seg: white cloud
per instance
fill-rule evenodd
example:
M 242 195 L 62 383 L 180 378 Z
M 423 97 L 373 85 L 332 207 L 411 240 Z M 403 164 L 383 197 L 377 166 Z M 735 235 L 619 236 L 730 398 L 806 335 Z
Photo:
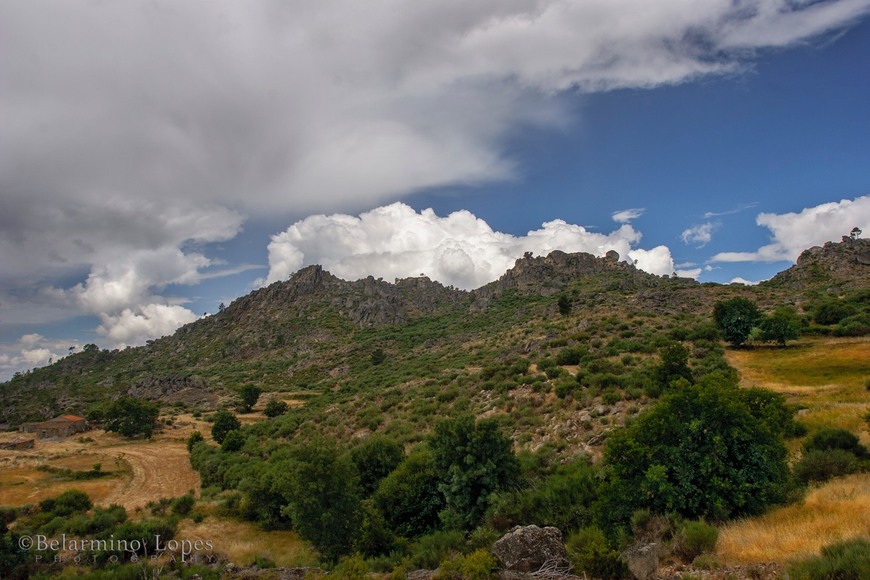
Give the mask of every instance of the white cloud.
M 148 304 L 134 309 L 126 308 L 117 314 L 102 314 L 102 323 L 97 331 L 108 338 L 113 344 L 120 346 L 143 343 L 149 339 L 170 334 L 183 325 L 195 321 L 198 317 L 189 310 L 178 305 Z
M 802 251 L 816 245 L 821 245 L 828 241 L 839 241 L 843 235 L 848 235 L 852 228 L 857 226 L 865 231 L 870 230 L 870 196 L 864 196 L 851 200 L 845 199 L 838 202 L 831 202 L 804 209 L 798 213 L 787 213 L 783 214 L 763 213 L 757 217 L 756 223 L 769 229 L 772 235 L 772 242 L 753 252 L 728 252 L 720 253 L 713 257 L 711 261 L 726 262 L 758 262 L 795 261 Z
M 48 339 L 41 335 L 32 333 L 20 337 L 17 341 L 9 343 L 0 343 L 0 377 L 4 380 L 9 378 L 16 372 L 26 372 L 32 368 L 46 365 L 50 362 L 58 360 L 81 347 L 81 343 L 77 340 L 70 340 Z
M 734 277 L 728 284 L 738 284 L 752 286 L 757 285 L 762 281 L 750 281 L 745 279 L 741 277 Z
M 274 236 L 269 246 L 270 271 L 264 283 L 283 280 L 302 267 L 317 263 L 341 278 L 352 280 L 371 275 L 388 279 L 415 276 L 422 273 L 445 284 L 467 289 L 479 287 L 497 278 L 513 265 L 515 260 L 528 251 L 536 255 L 545 255 L 557 249 L 569 252 L 587 252 L 601 256 L 611 249 L 636 262 L 638 268 L 657 274 L 672 274 L 673 261 L 667 247 L 661 246 L 647 250 L 634 247 L 642 235 L 627 224 L 608 234 L 593 233 L 580 226 L 557 220 L 544 223 L 540 229 L 528 232 L 526 236 L 515 236 L 495 231 L 485 222 L 467 211 L 458 211 L 442 218 L 429 209 L 418 213 L 403 203 L 394 203 L 362 214 L 358 217 L 340 214 L 311 216 L 292 225 L 285 231 Z
M 618 223 L 628 223 L 642 216 L 645 212 L 645 208 L 632 208 L 629 209 L 618 211 L 612 214 L 612 219 Z
M 682 241 L 686 244 L 694 244 L 701 248 L 712 240 L 713 232 L 718 229 L 719 223 L 707 222 L 706 223 L 693 226 L 683 231 L 681 235 Z
M 0 300 L 4 320 L 62 317 L 64 308 L 103 316 L 106 336 L 133 336 L 127 323 L 140 316 L 154 332 L 166 327 L 155 320 L 179 321 L 176 303 L 162 293 L 170 283 L 196 283 L 214 267 L 199 246 L 236 236 L 246 215 L 288 215 L 293 212 L 356 211 L 430 187 L 508 179 L 517 173 L 515 161 L 505 154 L 508 137 L 525 127 L 562 127 L 573 121 L 559 93 L 654 87 L 742 69 L 756 48 L 784 46 L 850 25 L 870 10 L 870 0 L 833 0 L 826 2 L 694 0 L 491 0 L 444 2 L 227 0 L 112 2 L 32 0 L 0 3 L 0 183 L 4 205 L 0 217 Z M 445 241 L 435 265 L 448 277 L 470 283 L 499 268 Z M 572 226 L 549 223 L 538 238 L 571 236 Z M 664 268 L 664 252 L 649 251 L 636 259 L 654 269 Z M 634 230 L 611 233 L 628 249 Z

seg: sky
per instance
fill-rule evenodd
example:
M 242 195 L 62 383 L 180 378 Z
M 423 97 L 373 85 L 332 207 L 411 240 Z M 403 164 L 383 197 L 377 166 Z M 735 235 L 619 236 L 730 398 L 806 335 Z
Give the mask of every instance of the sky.
M 612 249 L 648 273 L 696 277 L 701 282 L 757 283 L 792 265 L 802 250 L 848 234 L 854 226 L 870 233 L 870 0 L 419 0 L 250 0 L 128 0 L 12 0 L 0 3 L 0 379 L 49 363 L 91 342 L 108 349 L 139 345 L 173 331 L 256 289 L 316 262 L 348 281 L 371 275 L 389 280 L 424 274 L 447 285 L 471 289 L 496 279 L 527 251 L 543 256 L 555 249 L 603 254 Z

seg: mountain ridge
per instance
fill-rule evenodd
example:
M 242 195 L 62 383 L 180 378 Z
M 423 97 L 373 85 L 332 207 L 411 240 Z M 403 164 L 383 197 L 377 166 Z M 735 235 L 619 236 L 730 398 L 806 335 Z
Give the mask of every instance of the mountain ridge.
M 474 290 L 459 290 L 421 276 L 388 282 L 371 276 L 355 281 L 344 281 L 316 265 L 301 269 L 287 280 L 274 283 L 235 300 L 222 311 L 179 328 L 174 334 L 152 341 L 146 346 L 111 352 L 94 347 L 0 384 L 1 422 L 10 425 L 71 410 L 82 412 L 90 403 L 125 393 L 160 398 L 163 402 L 210 408 L 229 398 L 243 384 L 255 384 L 267 391 L 353 389 L 384 374 L 367 360 L 372 350 L 381 349 L 410 368 L 419 360 L 433 359 L 423 376 L 436 376 L 445 369 L 461 373 L 465 367 L 484 367 L 513 357 L 543 354 L 553 339 L 582 346 L 584 333 L 608 343 L 614 340 L 607 332 L 631 333 L 625 326 L 642 328 L 643 318 L 656 319 L 661 327 L 673 327 L 680 321 L 704 321 L 716 300 L 739 296 L 755 299 L 764 310 L 783 304 L 800 305 L 817 297 L 870 289 L 870 267 L 859 258 L 870 253 L 870 240 L 846 240 L 807 250 L 794 266 L 756 287 L 699 283 L 695 280 L 649 274 L 611 253 L 603 257 L 557 251 L 537 258 L 527 253 L 497 280 Z M 570 333 L 552 327 L 558 318 L 557 297 L 568 297 L 575 327 Z M 414 373 L 381 379 L 390 384 L 413 379 Z

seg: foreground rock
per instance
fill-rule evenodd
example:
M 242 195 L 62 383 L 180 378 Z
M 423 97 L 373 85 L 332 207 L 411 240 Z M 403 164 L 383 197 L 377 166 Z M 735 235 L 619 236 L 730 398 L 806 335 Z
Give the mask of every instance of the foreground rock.
M 569 567 L 567 554 L 561 532 L 556 527 L 546 527 L 542 528 L 533 525 L 516 528 L 501 538 L 493 546 L 491 551 L 505 571 L 527 572 L 546 571 L 567 571 Z

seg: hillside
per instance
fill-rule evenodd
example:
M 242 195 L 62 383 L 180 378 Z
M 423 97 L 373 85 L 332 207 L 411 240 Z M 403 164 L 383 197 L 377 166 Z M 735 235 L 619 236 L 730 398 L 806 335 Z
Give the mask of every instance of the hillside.
M 449 288 L 422 276 L 389 282 L 372 278 L 346 282 L 313 265 L 290 277 L 238 299 L 222 311 L 180 328 L 175 334 L 136 348 L 110 352 L 93 347 L 0 385 L 1 420 L 8 426 L 65 412 L 85 412 L 89 404 L 125 393 L 191 409 L 211 409 L 233 397 L 237 389 L 251 383 L 268 392 L 293 392 L 307 401 L 306 413 L 338 406 L 352 415 L 335 434 L 343 436 L 383 428 L 414 432 L 415 417 L 428 424 L 438 414 L 469 405 L 479 413 L 506 413 L 518 436 L 529 437 L 535 423 L 546 425 L 544 436 L 558 441 L 564 428 L 589 419 L 588 409 L 619 419 L 642 398 L 658 349 L 670 339 L 692 340 L 691 365 L 699 369 L 722 364 L 709 323 L 713 302 L 738 295 L 756 300 L 764 311 L 785 303 L 807 308 L 822 298 L 870 288 L 870 267 L 862 259 L 870 250 L 869 240 L 847 240 L 806 251 L 795 266 L 757 287 L 703 284 L 691 280 L 650 275 L 612 255 L 602 258 L 556 251 L 545 257 L 524 256 L 498 280 L 472 292 Z M 585 381 L 596 389 L 583 391 L 584 401 L 566 410 L 564 399 Z M 559 357 L 582 362 L 584 369 L 577 378 L 576 364 L 562 365 L 561 372 L 543 370 Z M 559 314 L 559 297 L 569 300 L 570 313 Z M 372 353 L 379 350 L 386 356 L 383 364 L 373 364 Z M 534 413 L 520 412 L 530 406 L 540 408 Z
M 0 387 L 4 417 L 9 424 L 68 411 L 90 413 L 121 394 L 158 401 L 162 416 L 154 439 L 126 439 L 97 430 L 92 436 L 37 442 L 39 450 L 9 451 L 1 458 L 8 469 L 0 490 L 11 507 L 39 501 L 39 509 L 6 507 L 16 534 L 57 531 L 73 487 L 84 489 L 98 507 L 69 519 L 77 526 L 107 526 L 103 533 L 146 535 L 151 528 L 189 540 L 216 538 L 215 560 L 196 572 L 215 579 L 233 566 L 317 566 L 332 571 L 330 578 L 350 578 L 367 569 L 400 578 L 412 570 L 454 567 L 453 577 L 493 577 L 497 540 L 519 525 L 554 526 L 562 534 L 555 543 L 569 555 L 559 568 L 600 577 L 627 577 L 626 554 L 649 541 L 662 542 L 654 564 L 665 577 L 710 570 L 712 577 L 776 577 L 799 558 L 810 558 L 832 541 L 865 534 L 838 515 L 866 504 L 870 452 L 866 452 L 866 383 L 870 325 L 870 268 L 858 259 L 866 243 L 851 241 L 810 250 L 795 267 L 760 286 L 700 284 L 692 280 L 649 275 L 611 256 L 554 252 L 545 257 L 524 256 L 497 281 L 467 293 L 426 279 L 342 281 L 315 265 L 237 300 L 225 309 L 140 348 L 109 352 L 90 346 L 46 368 L 20 375 Z M 781 313 L 799 322 L 806 337 L 786 348 L 765 345 L 761 333 L 750 337 L 751 348 L 726 348 L 712 316 L 715 303 L 734 298 L 750 299 L 773 321 Z M 834 427 L 857 448 L 842 464 L 826 465 L 830 451 L 806 452 L 806 446 Z M 249 384 L 263 390 L 252 411 L 227 413 L 240 404 L 240 389 Z M 273 398 L 288 403 L 282 414 L 265 416 Z M 689 534 L 712 534 L 699 548 L 688 548 Z M 222 433 L 212 428 L 235 417 L 241 421 Z

